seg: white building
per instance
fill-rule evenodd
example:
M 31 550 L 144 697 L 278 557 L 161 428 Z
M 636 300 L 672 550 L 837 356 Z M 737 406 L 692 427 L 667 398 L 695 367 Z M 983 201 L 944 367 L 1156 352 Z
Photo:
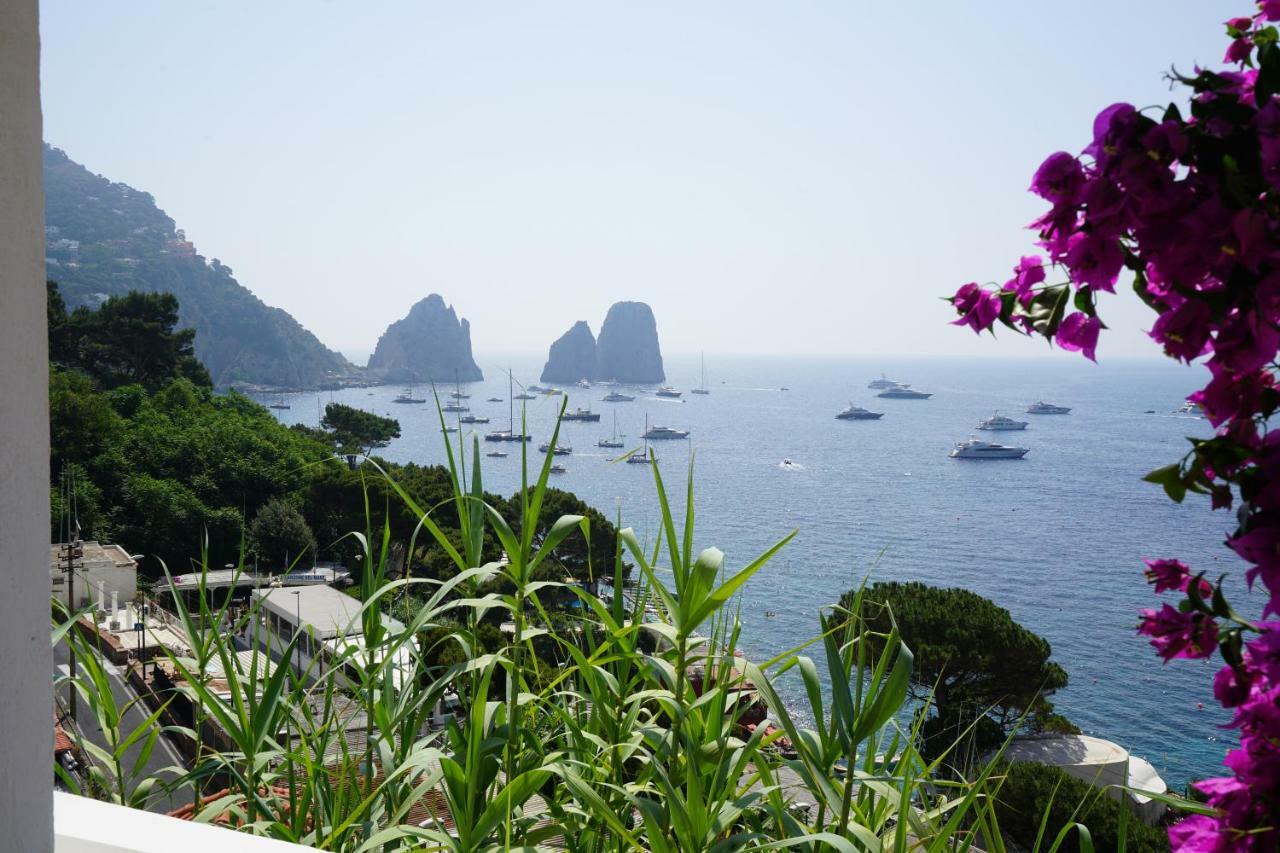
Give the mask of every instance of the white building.
M 92 602 L 98 610 L 105 610 L 113 595 L 120 601 L 131 601 L 137 594 L 137 561 L 119 544 L 106 544 L 90 540 L 82 543 L 75 556 L 74 601 L 67 603 L 77 609 Z M 64 546 L 55 544 L 50 546 L 50 574 L 52 594 L 61 601 L 67 602 L 68 577 Z

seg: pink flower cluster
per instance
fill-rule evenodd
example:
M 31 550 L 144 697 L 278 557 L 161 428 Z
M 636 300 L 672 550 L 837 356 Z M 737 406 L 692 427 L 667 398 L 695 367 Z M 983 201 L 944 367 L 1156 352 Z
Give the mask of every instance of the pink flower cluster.
M 1280 851 L 1280 618 L 1280 489 L 1280 430 L 1269 430 L 1269 419 L 1280 407 L 1277 354 L 1280 349 L 1280 34 L 1270 22 L 1280 20 L 1280 0 L 1263 0 L 1256 15 L 1227 21 L 1229 70 L 1201 70 L 1180 81 L 1192 90 L 1186 117 L 1176 104 L 1153 116 L 1128 104 L 1111 105 L 1096 116 L 1091 141 L 1079 155 L 1055 152 L 1038 169 L 1029 188 L 1051 206 L 1034 224 L 1044 256 L 1023 256 L 1004 285 L 964 284 L 951 299 L 962 324 L 980 333 L 1001 324 L 1021 334 L 1038 334 L 1094 360 L 1102 324 L 1097 312 L 1098 293 L 1112 293 L 1126 269 L 1138 296 L 1157 314 L 1149 333 L 1170 357 L 1189 363 L 1203 358 L 1211 378 L 1191 397 L 1216 429 L 1214 438 L 1196 442 L 1181 463 L 1151 474 L 1177 500 L 1188 491 L 1210 495 L 1214 509 L 1239 505 L 1240 526 L 1226 544 L 1249 564 L 1245 580 L 1265 593 L 1261 622 L 1251 622 L 1232 610 L 1220 579 L 1214 585 L 1177 560 L 1147 560 L 1145 574 L 1157 593 L 1176 593 L 1180 600 L 1140 612 L 1139 628 L 1164 661 L 1222 655 L 1225 665 L 1215 678 L 1214 696 L 1233 713 L 1241 744 L 1223 761 L 1231 775 L 1197 783 L 1215 814 L 1188 817 L 1170 828 L 1170 842 L 1176 851 Z M 1048 284 L 1049 270 L 1061 270 L 1066 281 Z

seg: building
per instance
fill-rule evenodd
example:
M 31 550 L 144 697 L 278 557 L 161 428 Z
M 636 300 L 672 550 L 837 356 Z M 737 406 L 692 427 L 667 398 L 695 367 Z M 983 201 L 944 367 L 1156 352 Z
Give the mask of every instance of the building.
M 75 552 L 74 563 L 75 569 L 74 590 L 76 601 L 67 603 L 76 610 L 92 602 L 98 611 L 105 610 L 113 595 L 120 601 L 132 601 L 137 595 L 137 561 L 120 544 L 107 544 L 85 540 Z M 55 544 L 50 546 L 50 573 L 52 594 L 60 600 L 67 601 L 66 546 Z

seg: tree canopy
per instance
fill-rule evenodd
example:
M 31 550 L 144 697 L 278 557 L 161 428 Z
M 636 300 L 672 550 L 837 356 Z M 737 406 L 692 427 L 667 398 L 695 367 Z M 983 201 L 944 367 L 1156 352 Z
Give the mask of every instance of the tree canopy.
M 932 694 L 939 718 L 971 722 L 989 708 L 988 716 L 1007 732 L 1025 712 L 1031 725 L 1057 725 L 1049 695 L 1067 685 L 1068 675 L 1062 667 L 1050 660 L 1051 648 L 1047 641 L 1017 623 L 1006 609 L 966 589 L 933 587 L 919 582 L 879 582 L 863 590 L 862 611 L 873 630 L 888 632 L 892 621 L 915 656 L 911 692 L 920 701 Z M 843 602 L 850 607 L 854 593 L 847 593 Z
M 281 498 L 273 498 L 262 506 L 248 526 L 246 537 L 249 550 L 268 565 L 283 570 L 299 564 L 300 560 L 314 554 L 317 547 L 315 536 L 300 511 L 286 500 Z
M 327 431 L 336 448 L 343 453 L 367 453 L 373 449 L 387 446 L 391 440 L 400 436 L 400 425 L 396 419 L 380 416 L 373 413 L 340 403 L 328 403 L 321 421 L 321 427 Z

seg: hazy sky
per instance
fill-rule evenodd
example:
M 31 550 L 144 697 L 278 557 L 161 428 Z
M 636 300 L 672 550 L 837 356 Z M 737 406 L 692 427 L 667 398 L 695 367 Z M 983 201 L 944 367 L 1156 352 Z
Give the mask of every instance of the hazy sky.
M 1146 105 L 1169 101 L 1168 68 L 1219 63 L 1226 45 L 1221 21 L 1252 9 L 1248 0 L 915 3 L 813 2 L 480 3 L 368 2 L 99 2 L 43 0 L 43 81 L 46 139 L 92 170 L 151 193 L 207 258 L 220 257 L 264 301 L 286 309 L 330 346 L 363 358 L 386 326 L 429 292 L 440 292 L 471 324 L 476 350 L 542 350 L 574 321 L 586 318 L 597 332 L 609 303 L 629 298 L 652 304 L 666 350 L 811 354 L 1023 354 L 1044 352 L 1043 342 L 983 339 L 946 323 L 954 316 L 939 298 L 967 280 L 1001 280 L 1033 238 L 1024 227 L 1044 206 L 1024 189 L 1045 154 L 1084 145 L 1095 112 L 1118 99 Z M 1147 316 L 1130 293 L 1107 301 L 1103 314 L 1114 327 L 1099 356 L 1151 354 Z

